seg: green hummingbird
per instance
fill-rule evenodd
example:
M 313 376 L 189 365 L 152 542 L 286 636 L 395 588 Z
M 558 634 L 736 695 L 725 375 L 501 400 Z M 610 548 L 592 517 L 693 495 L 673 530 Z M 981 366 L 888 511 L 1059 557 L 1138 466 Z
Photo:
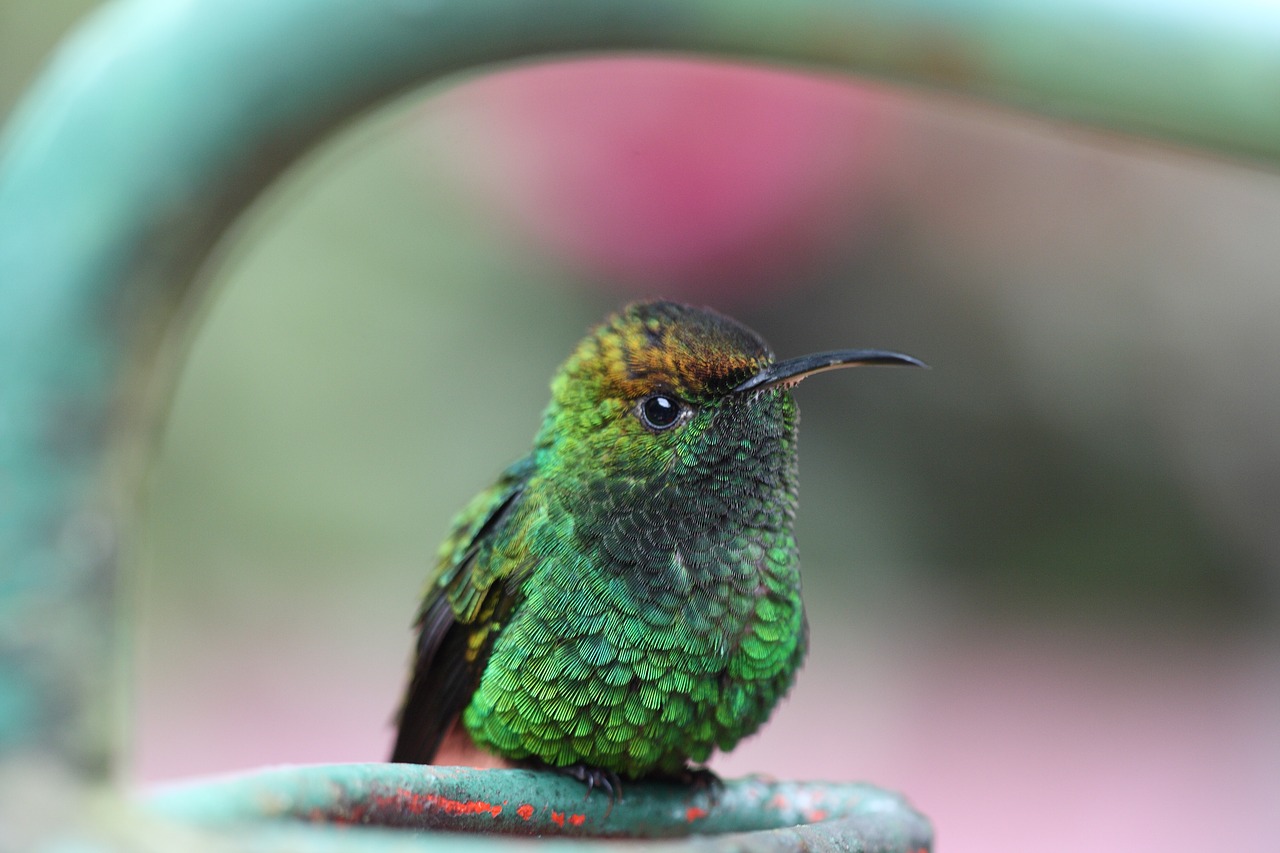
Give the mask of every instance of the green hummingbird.
M 790 388 L 820 371 L 869 364 L 922 365 L 910 356 L 879 350 L 843 350 L 778 361 L 757 333 L 712 310 L 657 300 L 629 305 L 597 327 L 582 341 L 551 382 L 552 396 L 530 454 L 514 464 L 462 511 L 439 552 L 417 623 L 416 658 L 391 761 L 431 764 L 445 736 L 460 726 L 479 749 L 512 761 L 552 767 L 613 792 L 622 779 L 709 773 L 691 768 L 756 731 L 790 687 L 808 648 L 794 524 L 797 505 L 797 407 Z

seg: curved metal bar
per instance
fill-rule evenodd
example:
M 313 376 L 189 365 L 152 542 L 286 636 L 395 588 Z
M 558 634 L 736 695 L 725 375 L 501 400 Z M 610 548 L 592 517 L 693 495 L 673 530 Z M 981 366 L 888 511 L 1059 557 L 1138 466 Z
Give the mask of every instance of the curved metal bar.
M 0 137 L 0 574 L 0 752 L 7 768 L 21 766 L 104 784 L 113 764 L 115 641 L 114 615 L 116 491 L 104 486 L 108 450 L 124 435 L 146 435 L 153 422 L 130 375 L 156 373 L 156 344 L 183 302 L 198 294 L 198 271 L 234 219 L 275 176 L 331 130 L 396 93 L 449 74 L 521 59 L 607 49 L 684 51 L 856 72 L 958 93 L 1061 118 L 1276 163 L 1280 153 L 1280 11 L 1267 4 L 1112 0 L 249 0 L 114 0 L 69 40 Z
M 160 813 L 204 826 L 233 826 L 247 821 L 288 819 L 307 822 L 518 835 L 560 835 L 581 838 L 671 838 L 776 829 L 820 822 L 885 818 L 902 829 L 901 849 L 917 849 L 929 844 L 928 823 L 898 795 L 860 783 L 784 783 L 752 777 L 728 782 L 718 793 L 675 784 L 639 783 L 628 785 L 617 808 L 602 791 L 586 794 L 582 784 L 567 777 L 527 770 L 473 770 L 467 767 L 427 767 L 373 764 L 282 767 L 169 786 L 148 796 L 148 803 Z
M 783 783 L 752 778 L 727 782 L 722 791 L 692 790 L 685 786 L 644 783 L 629 784 L 616 808 L 602 791 L 584 796 L 582 783 L 544 772 L 380 764 L 353 764 L 272 769 L 172 786 L 149 796 L 149 805 L 160 813 L 212 828 L 265 820 L 530 836 L 664 838 L 764 831 L 827 823 L 848 839 L 877 839 L 878 849 L 912 851 L 929 847 L 931 834 L 928 822 L 897 795 L 860 783 Z

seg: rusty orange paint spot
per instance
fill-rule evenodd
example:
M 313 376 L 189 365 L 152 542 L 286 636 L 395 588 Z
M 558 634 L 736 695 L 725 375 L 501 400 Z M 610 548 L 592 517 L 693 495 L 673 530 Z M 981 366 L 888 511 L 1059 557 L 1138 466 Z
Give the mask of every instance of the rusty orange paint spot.
M 570 823 L 574 826 L 581 826 L 585 821 L 585 814 L 574 814 L 569 817 Z
M 477 800 L 466 801 L 453 799 L 439 794 L 421 793 L 401 788 L 397 792 L 398 805 L 413 814 L 419 814 L 429 808 L 437 809 L 449 815 L 463 815 L 487 813 L 496 818 L 502 813 L 503 805 Z
M 517 808 L 516 812 L 519 817 L 526 821 L 528 821 L 532 816 L 534 812 L 534 807 L 530 804 L 523 804 Z
M 702 808 L 696 807 L 689 807 L 686 812 L 686 821 L 690 822 L 707 817 L 708 812 Z
M 564 826 L 565 817 L 564 813 L 552 810 L 551 817 L 553 822 L 562 827 Z

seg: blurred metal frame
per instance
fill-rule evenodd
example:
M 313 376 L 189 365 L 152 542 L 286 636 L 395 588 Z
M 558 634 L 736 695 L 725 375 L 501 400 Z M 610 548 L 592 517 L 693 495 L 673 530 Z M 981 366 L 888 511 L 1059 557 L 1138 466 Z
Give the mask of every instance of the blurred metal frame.
M 135 466 L 105 464 L 144 451 L 158 419 L 139 377 L 156 378 L 162 335 L 187 321 L 179 309 L 202 290 L 201 270 L 240 212 L 284 169 L 334 129 L 403 91 L 456 73 L 569 54 L 625 50 L 678 52 L 866 75 L 1270 165 L 1280 157 L 1280 10 L 1265 3 L 1168 0 L 338 0 L 114 0 L 89 19 L 63 46 L 0 136 L 0 732 L 0 848 L 76 836 L 122 847 L 166 847 L 167 832 L 127 808 L 111 783 L 119 738 L 118 660 L 128 634 L 117 625 L 117 535 Z M 928 844 L 928 825 L 896 797 L 868 791 L 878 822 L 891 813 L 898 834 L 861 836 L 857 805 L 843 812 L 852 822 L 824 840 L 867 849 L 904 850 Z M 330 795 L 357 779 L 370 784 L 405 771 L 365 765 L 313 773 L 330 781 Z M 300 842 L 262 833 L 235 836 L 235 845 L 267 850 Z M 745 783 L 734 783 L 724 805 L 758 811 Z M 308 849 L 347 849 L 351 835 L 307 837 Z M 579 789 L 550 779 L 544 800 L 569 803 Z M 787 848 L 816 841 L 772 836 L 751 846 Z M 423 788 L 401 778 L 400 790 L 424 796 L 436 782 L 424 777 Z M 399 836 L 381 838 L 388 850 L 412 842 Z M 683 794 L 650 793 L 671 808 Z M 802 786 L 783 793 L 814 796 Z

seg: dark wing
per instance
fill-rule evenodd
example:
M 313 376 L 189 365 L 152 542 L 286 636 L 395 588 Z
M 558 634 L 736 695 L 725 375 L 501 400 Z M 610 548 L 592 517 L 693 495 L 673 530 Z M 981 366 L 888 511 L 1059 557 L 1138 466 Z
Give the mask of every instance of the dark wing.
M 477 496 L 458 517 L 450 537 L 444 543 L 418 619 L 419 641 L 411 680 L 399 717 L 399 728 L 391 762 L 431 764 L 449 727 L 469 702 L 478 685 L 498 629 L 518 602 L 514 584 L 507 583 L 516 566 L 491 566 L 489 558 L 522 497 L 533 467 L 530 459 L 509 467 L 494 486 Z

